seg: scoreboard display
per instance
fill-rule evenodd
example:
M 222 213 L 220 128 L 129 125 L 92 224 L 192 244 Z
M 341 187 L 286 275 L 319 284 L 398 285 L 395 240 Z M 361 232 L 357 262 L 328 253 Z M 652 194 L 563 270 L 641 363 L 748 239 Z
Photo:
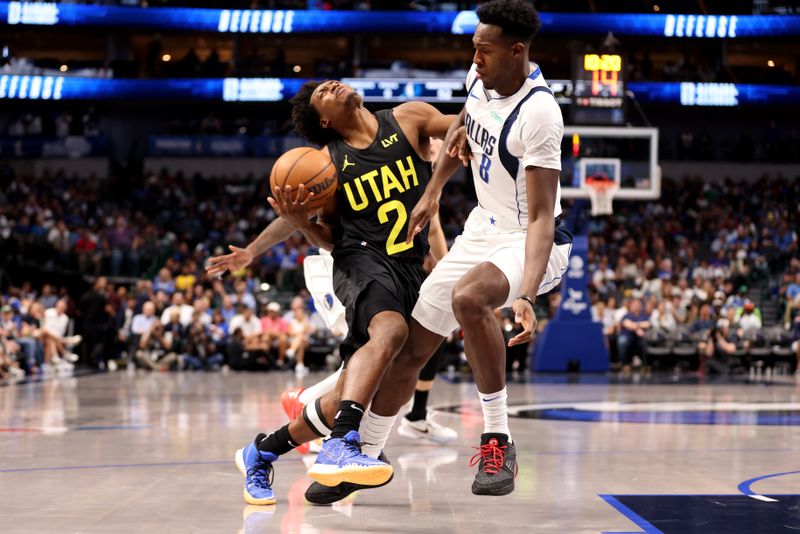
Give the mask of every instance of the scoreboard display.
M 576 70 L 574 87 L 576 100 L 576 104 L 583 107 L 620 108 L 623 103 L 624 88 L 623 77 L 623 61 L 621 56 L 617 54 L 606 54 L 586 53 L 579 56 Z
M 624 78 L 624 60 L 620 54 L 612 53 L 585 52 L 575 55 L 573 74 L 574 97 L 573 104 L 573 120 L 580 123 L 591 124 L 619 124 L 624 122 L 624 97 L 625 93 Z

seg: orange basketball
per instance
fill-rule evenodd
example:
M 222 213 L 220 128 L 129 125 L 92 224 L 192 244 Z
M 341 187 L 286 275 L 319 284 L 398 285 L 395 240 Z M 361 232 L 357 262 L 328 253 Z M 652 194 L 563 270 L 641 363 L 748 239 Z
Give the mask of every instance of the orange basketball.
M 277 188 L 284 189 L 287 185 L 292 187 L 292 200 L 296 197 L 295 192 L 301 183 L 304 188 L 314 193 L 314 197 L 308 204 L 311 209 L 316 209 L 322 206 L 336 191 L 338 178 L 332 159 L 325 153 L 312 147 L 298 147 L 285 152 L 275 163 L 270 174 L 270 188 L 272 192 Z

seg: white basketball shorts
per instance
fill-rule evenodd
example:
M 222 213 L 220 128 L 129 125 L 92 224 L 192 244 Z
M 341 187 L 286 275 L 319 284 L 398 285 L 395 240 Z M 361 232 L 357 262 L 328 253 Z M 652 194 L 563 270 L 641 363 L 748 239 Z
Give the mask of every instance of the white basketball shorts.
M 479 264 L 489 262 L 496 266 L 505 276 L 508 281 L 510 290 L 502 307 L 509 307 L 520 293 L 524 274 L 526 232 L 516 229 L 502 228 L 490 213 L 477 206 L 471 213 L 465 225 L 464 232 L 456 239 L 452 248 L 436 266 L 421 287 L 419 298 L 411 316 L 428 330 L 446 337 L 459 326 L 452 308 L 452 292 L 455 285 L 466 273 Z M 557 221 L 554 243 L 544 276 L 538 290 L 538 295 L 548 292 L 558 285 L 568 267 L 572 243 L 572 235 Z
M 346 335 L 348 330 L 345 315 L 345 308 L 337 298 L 334 292 L 332 279 L 333 273 L 333 257 L 328 253 L 321 250 L 319 255 L 314 255 L 306 257 L 303 264 L 306 287 L 311 294 L 317 311 L 329 329 L 339 331 Z

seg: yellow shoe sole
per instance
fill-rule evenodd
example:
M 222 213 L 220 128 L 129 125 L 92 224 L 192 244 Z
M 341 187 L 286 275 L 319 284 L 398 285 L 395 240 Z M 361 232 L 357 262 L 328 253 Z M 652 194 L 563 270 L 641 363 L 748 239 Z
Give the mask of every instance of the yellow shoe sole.
M 393 476 L 393 466 L 388 465 L 368 468 L 360 468 L 356 467 L 328 472 L 318 469 L 322 466 L 312 466 L 308 473 L 310 477 L 324 486 L 333 487 L 345 482 L 367 486 L 379 486 L 384 484 Z

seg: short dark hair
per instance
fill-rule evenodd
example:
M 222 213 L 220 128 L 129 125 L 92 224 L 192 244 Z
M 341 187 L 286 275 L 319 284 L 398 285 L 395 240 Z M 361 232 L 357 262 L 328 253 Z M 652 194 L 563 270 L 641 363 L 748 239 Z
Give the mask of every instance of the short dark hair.
M 481 23 L 497 26 L 501 28 L 504 35 L 520 40 L 526 44 L 531 42 L 541 26 L 538 14 L 529 0 L 492 0 L 478 6 L 476 11 L 478 18 Z
M 317 145 L 324 146 L 341 136 L 331 128 L 323 128 L 320 124 L 321 117 L 311 103 L 311 96 L 315 89 L 324 82 L 312 81 L 307 81 L 290 100 L 292 107 L 292 118 L 296 132 L 301 136 L 310 142 Z

